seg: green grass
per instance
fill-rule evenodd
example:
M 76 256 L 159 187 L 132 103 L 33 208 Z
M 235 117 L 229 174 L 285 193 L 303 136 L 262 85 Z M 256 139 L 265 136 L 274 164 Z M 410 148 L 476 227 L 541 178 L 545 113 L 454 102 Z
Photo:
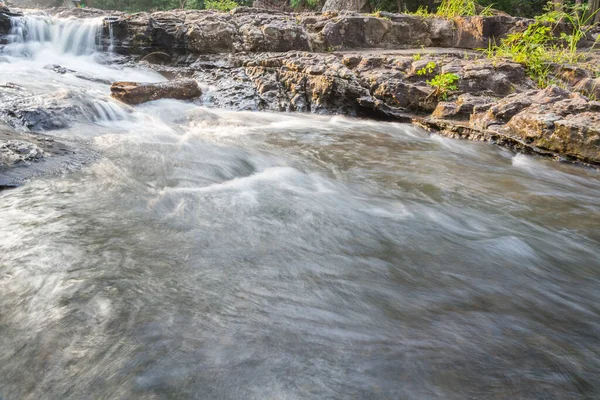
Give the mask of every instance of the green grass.
M 205 8 L 208 9 L 217 10 L 225 12 L 228 12 L 238 7 L 239 5 L 235 1 L 231 0 L 205 0 Z
M 536 82 L 539 87 L 543 88 L 556 83 L 556 79 L 551 76 L 554 64 L 576 64 L 587 58 L 588 54 L 577 50 L 577 46 L 591 28 L 588 24 L 593 20 L 594 14 L 589 15 L 585 6 L 578 6 L 574 7 L 565 7 L 565 11 L 560 12 L 548 9 L 546 13 L 535 18 L 535 22 L 530 25 L 525 31 L 510 34 L 498 44 L 491 43 L 485 52 L 490 59 L 507 58 L 524 66 L 530 78 Z M 573 29 L 568 33 L 562 32 L 559 37 L 555 32 L 555 28 L 562 22 L 566 22 Z
M 473 16 L 477 15 L 476 4 L 475 0 L 443 0 L 439 7 L 437 11 L 437 15 L 444 18 L 452 18 L 464 16 Z

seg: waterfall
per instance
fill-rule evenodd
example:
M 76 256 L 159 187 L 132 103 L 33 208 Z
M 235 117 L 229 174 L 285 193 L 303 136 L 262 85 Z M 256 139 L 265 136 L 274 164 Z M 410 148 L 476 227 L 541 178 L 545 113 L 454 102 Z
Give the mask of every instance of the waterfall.
M 100 122 L 115 121 L 124 120 L 128 118 L 129 114 L 124 107 L 117 103 L 113 101 L 107 100 L 99 100 L 93 103 L 93 107 L 95 111 L 94 115 L 92 119 L 96 122 Z
M 11 18 L 11 30 L 8 37 L 8 43 L 3 52 L 16 56 L 21 55 L 34 56 L 40 49 L 50 49 L 59 54 L 88 55 L 101 50 L 102 18 L 86 19 L 58 19 L 45 15 L 27 15 L 29 16 Z
M 113 25 L 112 21 L 110 21 L 108 22 L 109 32 L 109 47 L 108 49 L 109 53 L 113 53 L 114 49 L 114 36 Z

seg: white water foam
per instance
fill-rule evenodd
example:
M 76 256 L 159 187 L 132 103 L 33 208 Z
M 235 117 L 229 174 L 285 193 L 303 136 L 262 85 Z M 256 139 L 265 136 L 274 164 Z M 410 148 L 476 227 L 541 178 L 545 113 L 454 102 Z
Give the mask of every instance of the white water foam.
M 101 49 L 102 18 L 86 19 L 58 19 L 45 15 L 28 15 L 21 17 L 11 17 L 11 29 L 8 39 L 8 44 L 4 50 L 6 54 L 17 56 L 24 55 L 33 58 L 41 49 L 50 48 L 59 54 L 89 55 Z

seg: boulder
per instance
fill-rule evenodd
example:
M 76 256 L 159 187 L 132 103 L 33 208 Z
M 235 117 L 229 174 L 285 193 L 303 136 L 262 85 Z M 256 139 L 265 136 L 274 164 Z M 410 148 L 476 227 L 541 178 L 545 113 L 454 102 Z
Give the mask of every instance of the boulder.
M 167 98 L 171 99 L 188 100 L 196 98 L 201 95 L 201 91 L 196 81 L 192 79 L 183 79 L 179 80 L 156 83 L 114 82 L 111 86 L 111 96 L 116 99 L 128 104 L 135 105 L 150 101 Z

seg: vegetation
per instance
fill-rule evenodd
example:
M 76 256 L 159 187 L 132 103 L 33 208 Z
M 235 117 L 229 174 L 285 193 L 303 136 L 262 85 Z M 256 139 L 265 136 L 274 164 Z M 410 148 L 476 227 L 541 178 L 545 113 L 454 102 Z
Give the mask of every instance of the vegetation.
M 435 89 L 432 95 L 438 98 L 443 100 L 447 100 L 450 92 L 458 90 L 456 84 L 460 78 L 457 74 L 451 73 L 442 73 L 444 74 L 439 74 L 427 82 L 431 87 Z
M 205 0 L 205 8 L 227 12 L 239 6 L 240 5 L 233 0 Z
M 554 64 L 570 64 L 579 62 L 586 57 L 585 53 L 577 51 L 578 44 L 586 35 L 595 16 L 598 11 L 590 12 L 588 6 L 576 6 L 570 7 L 564 6 L 559 12 L 554 9 L 547 8 L 545 13 L 536 17 L 534 22 L 523 32 L 514 33 L 509 35 L 498 44 L 491 44 L 486 52 L 489 58 L 507 58 L 524 65 L 530 77 L 536 81 L 541 88 L 554 83 L 550 75 Z M 563 26 L 569 26 L 571 30 L 569 33 L 563 32 L 558 36 L 555 31 L 563 23 L 567 23 Z
M 425 67 L 421 68 L 420 70 L 416 71 L 416 74 L 420 76 L 430 74 L 432 74 L 437 66 L 435 62 L 428 62 Z
M 476 3 L 475 0 L 442 0 L 441 4 L 438 8 L 437 15 L 446 18 L 452 18 L 462 16 L 472 16 L 477 15 Z

